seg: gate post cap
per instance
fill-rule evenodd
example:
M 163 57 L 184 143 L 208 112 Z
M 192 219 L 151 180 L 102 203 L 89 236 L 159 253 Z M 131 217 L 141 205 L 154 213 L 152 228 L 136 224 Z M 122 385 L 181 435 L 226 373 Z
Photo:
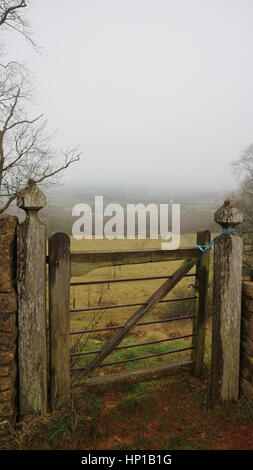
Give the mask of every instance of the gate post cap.
M 17 199 L 17 206 L 23 209 L 36 209 L 38 210 L 46 206 L 46 197 L 38 188 L 35 181 L 33 179 L 29 179 L 27 185 L 24 189 L 19 192 Z
M 231 200 L 227 199 L 226 201 L 225 199 L 223 206 L 222 206 L 215 212 L 214 217 L 215 222 L 219 224 L 222 228 L 227 228 L 231 227 L 232 228 L 239 224 L 243 222 L 243 214 L 238 208 L 234 207 Z

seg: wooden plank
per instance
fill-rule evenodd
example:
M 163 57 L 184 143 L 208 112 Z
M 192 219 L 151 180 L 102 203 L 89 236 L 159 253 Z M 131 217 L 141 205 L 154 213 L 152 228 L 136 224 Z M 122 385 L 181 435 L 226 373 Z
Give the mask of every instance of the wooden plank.
M 213 320 L 212 343 L 212 397 L 213 401 L 237 400 L 239 395 L 239 372 L 240 350 L 241 299 L 242 267 L 242 250 L 243 244 L 242 239 L 234 235 L 227 235 L 217 240 L 214 250 L 214 270 L 213 293 Z
M 118 385 L 134 384 L 168 377 L 175 374 L 187 372 L 191 370 L 193 362 L 189 357 L 187 359 L 170 363 L 156 365 L 131 371 L 124 371 L 120 373 L 115 373 L 105 376 L 100 376 L 86 379 L 84 383 L 72 388 L 71 392 L 73 396 L 84 392 L 96 390 L 102 391 Z
M 45 205 L 46 201 L 44 194 L 40 192 L 34 183 L 30 181 L 28 185 L 20 194 L 17 201 L 18 206 L 26 211 L 26 220 L 18 226 L 17 233 L 17 277 L 18 299 L 18 346 L 19 368 L 19 402 L 21 415 L 36 413 L 45 413 L 47 409 L 47 357 L 46 334 L 46 267 L 45 263 L 46 247 L 46 227 L 37 219 L 38 211 Z
M 96 251 L 88 252 L 71 252 L 71 263 L 82 263 L 82 273 L 84 274 L 98 268 L 109 266 L 113 266 L 135 264 L 140 264 L 154 262 L 160 262 L 191 259 L 199 259 L 201 255 L 198 249 L 193 247 L 189 247 L 187 248 L 182 248 L 175 250 L 148 249 L 142 250 L 111 251 L 106 251 L 100 252 Z
M 140 307 L 127 321 L 122 329 L 120 330 L 105 344 L 100 353 L 89 362 L 82 372 L 82 376 L 86 376 L 102 362 L 127 335 L 131 329 L 135 326 L 144 315 L 151 312 L 158 304 L 160 300 L 168 294 L 173 288 L 196 263 L 196 260 L 191 259 L 183 262 L 181 266 L 175 271 L 171 278 L 166 280 L 148 300 L 146 304 Z
M 241 238 L 235 234 L 231 233 L 222 236 L 217 239 L 214 246 L 214 270 L 213 293 L 213 320 L 212 343 L 212 366 L 211 397 L 213 402 L 237 400 L 239 396 L 239 379 L 240 345 L 241 307 L 242 273 L 242 256 L 243 242 Z M 220 224 L 223 228 L 233 227 L 243 220 L 242 214 L 238 209 L 234 208 L 229 200 L 215 213 L 215 221 Z
M 51 236 L 49 240 L 49 311 L 50 333 L 50 368 L 51 390 L 51 404 L 53 409 L 58 408 L 70 400 L 70 340 L 69 338 L 70 324 L 70 239 L 65 233 L 56 233 Z
M 207 310 L 208 282 L 209 278 L 210 251 L 202 254 L 201 258 L 197 261 L 196 268 L 196 282 L 197 292 L 196 315 L 193 321 L 193 346 L 194 348 L 192 357 L 194 361 L 194 374 L 199 377 L 203 373 L 204 359 L 205 337 L 206 328 Z M 197 233 L 197 245 L 207 245 L 210 241 L 211 234 L 209 230 L 204 230 Z

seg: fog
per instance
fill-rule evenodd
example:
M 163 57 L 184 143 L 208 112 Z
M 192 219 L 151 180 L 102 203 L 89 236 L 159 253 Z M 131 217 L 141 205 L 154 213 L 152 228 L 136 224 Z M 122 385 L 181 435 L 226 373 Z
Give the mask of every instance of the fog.
M 253 34 L 252 22 L 253 4 L 251 0 L 139 0 L 34 0 L 31 8 L 27 9 L 37 41 L 43 49 L 37 54 L 26 41 L 11 31 L 8 35 L 7 60 L 18 58 L 26 62 L 33 71 L 39 113 L 43 112 L 48 118 L 50 130 L 58 129 L 54 144 L 62 148 L 78 145 L 83 153 L 81 161 L 65 173 L 65 181 L 72 185 L 104 185 L 129 186 L 133 185 L 214 191 L 232 189 L 236 184 L 230 165 L 253 140 L 253 68 L 252 64 Z

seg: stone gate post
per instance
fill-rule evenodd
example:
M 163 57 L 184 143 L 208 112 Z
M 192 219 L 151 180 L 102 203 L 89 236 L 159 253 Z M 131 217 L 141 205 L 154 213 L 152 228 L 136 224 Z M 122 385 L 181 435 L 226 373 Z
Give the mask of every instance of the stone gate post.
M 242 255 L 243 241 L 237 234 L 228 232 L 217 239 L 214 246 L 214 268 L 213 291 L 213 320 L 212 343 L 212 371 L 211 394 L 213 401 L 237 400 L 239 395 L 239 380 L 240 346 L 241 304 L 242 274 Z M 215 214 L 214 220 L 224 229 L 234 229 L 235 226 L 243 221 L 243 217 L 241 211 L 234 207 L 230 200 L 226 200 L 223 205 Z
M 19 313 L 18 319 L 19 383 L 20 411 L 21 415 L 35 413 L 45 413 L 47 408 L 47 365 L 46 342 L 46 228 L 38 219 L 38 212 L 46 203 L 46 197 L 37 187 L 33 180 L 29 180 L 27 187 L 20 193 L 17 199 L 18 206 L 26 212 L 26 220 L 18 226 L 17 237 L 17 282 Z

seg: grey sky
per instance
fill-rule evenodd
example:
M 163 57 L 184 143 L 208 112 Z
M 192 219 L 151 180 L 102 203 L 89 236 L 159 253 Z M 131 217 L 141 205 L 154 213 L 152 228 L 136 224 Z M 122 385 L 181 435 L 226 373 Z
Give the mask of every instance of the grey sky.
M 48 116 L 50 129 L 59 129 L 56 144 L 63 148 L 79 144 L 83 153 L 82 162 L 67 173 L 67 181 L 78 184 L 135 183 L 206 189 L 225 189 L 234 185 L 230 164 L 253 139 L 253 4 L 252 0 L 71 0 L 34 0 L 30 16 L 36 38 L 43 48 L 43 55 L 36 54 L 26 42 L 11 34 L 7 51 L 14 58 L 25 59 L 34 72 L 40 110 Z

